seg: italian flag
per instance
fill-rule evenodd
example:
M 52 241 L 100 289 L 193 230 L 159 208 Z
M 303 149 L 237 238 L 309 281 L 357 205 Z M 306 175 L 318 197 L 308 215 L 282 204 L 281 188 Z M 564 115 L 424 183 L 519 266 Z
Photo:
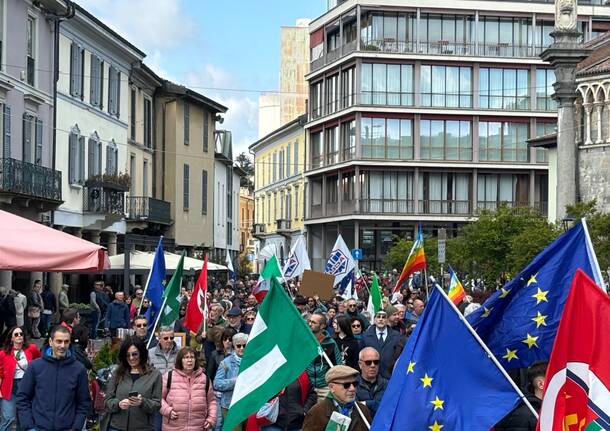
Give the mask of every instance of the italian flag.
M 560 431 L 583 430 L 587 431 L 610 430 L 610 297 L 604 292 L 583 272 L 579 269 L 574 277 L 562 315 L 546 375 L 545 390 L 538 426 L 538 431 Z
M 371 284 L 369 298 L 368 302 L 367 309 L 371 317 L 371 323 L 374 323 L 374 318 L 376 314 L 381 308 L 382 300 L 381 296 L 381 292 L 379 286 L 378 278 L 376 274 L 374 274 L 372 283 Z
M 318 354 L 319 344 L 297 309 L 275 277 L 270 277 L 269 282 L 269 289 L 261 305 L 250 334 L 241 362 L 229 410 L 223 426 L 224 431 L 232 430 L 252 414 L 260 409 L 263 405 L 296 379 Z
M 414 243 L 400 275 L 392 292 L 398 292 L 403 283 L 407 280 L 409 276 L 415 272 L 422 270 L 426 268 L 426 258 L 424 248 L 423 233 L 420 225 L 418 232 L 417 237 Z

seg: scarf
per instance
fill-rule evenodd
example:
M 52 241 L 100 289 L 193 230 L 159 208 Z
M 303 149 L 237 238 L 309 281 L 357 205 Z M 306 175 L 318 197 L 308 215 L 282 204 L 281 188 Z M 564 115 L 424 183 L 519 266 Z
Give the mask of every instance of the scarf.
M 329 393 L 329 398 L 331 398 L 335 406 L 339 408 L 339 413 L 348 417 L 351 417 L 351 414 L 355 404 L 355 401 L 353 401 L 345 403 L 341 403 L 331 394 L 333 393 Z

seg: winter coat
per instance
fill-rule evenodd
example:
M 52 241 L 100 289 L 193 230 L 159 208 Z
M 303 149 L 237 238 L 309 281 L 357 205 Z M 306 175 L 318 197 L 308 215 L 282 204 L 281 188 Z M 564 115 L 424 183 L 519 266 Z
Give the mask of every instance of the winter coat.
M 241 359 L 234 353 L 223 360 L 218 368 L 214 381 L 214 387 L 217 391 L 221 392 L 220 407 L 224 409 L 228 409 L 230 405 L 239 369 Z
M 224 350 L 214 350 L 210 355 L 209 359 L 206 365 L 206 375 L 213 381 L 215 378 L 218 368 L 223 360 L 231 354 L 225 354 Z
M 286 387 L 283 393 L 279 398 L 279 412 L 277 420 L 273 425 L 284 430 L 292 430 L 301 428 L 306 414 L 317 402 L 317 395 L 312 385 L 308 383 L 305 401 L 302 403 L 302 389 L 298 378 Z
M 107 306 L 106 315 L 106 320 L 105 324 L 107 329 L 128 328 L 129 326 L 129 307 L 125 303 L 115 300 Z
M 393 330 L 388 326 L 386 326 L 386 336 L 382 345 L 377 337 L 376 326 L 372 324 L 364 333 L 360 342 L 361 350 L 366 347 L 371 347 L 377 350 L 380 355 L 379 373 L 384 378 L 389 379 L 391 375 L 393 364 L 394 366 L 394 353 L 396 345 L 401 341 L 401 336 L 398 332 Z
M 322 388 L 327 386 L 325 379 L 325 374 L 331 368 L 325 359 L 319 355 L 307 366 L 306 371 L 312 385 L 316 388 Z M 340 351 L 335 341 L 324 331 L 325 336 L 320 343 L 322 348 L 326 353 L 331 361 L 334 365 L 343 364 L 343 363 Z
M 14 373 L 17 366 L 17 362 L 13 353 L 13 352 L 8 353 L 4 350 L 0 350 L 0 394 L 2 399 L 10 400 L 11 398 L 13 387 Z M 28 366 L 35 359 L 40 358 L 40 352 L 35 344 L 30 344 L 22 350 L 28 362 Z
M 361 376 L 358 376 L 358 382 L 356 395 L 356 399 L 359 401 L 364 402 L 369 409 L 373 417 L 375 415 L 388 384 L 388 380 L 379 375 L 374 383 L 370 383 L 362 378 Z
M 150 365 L 156 369 L 162 374 L 164 374 L 168 371 L 174 368 L 176 357 L 178 353 L 179 349 L 174 341 L 172 347 L 167 356 L 158 343 L 154 348 L 149 349 L 149 361 Z
M 76 359 L 83 364 L 84 367 L 88 370 L 92 370 L 93 366 L 86 351 L 86 348 L 80 344 L 76 343 L 75 342 L 72 346 L 75 356 Z
M 19 419 L 22 429 L 35 429 L 39 431 L 57 431 L 82 430 L 91 405 L 86 369 L 76 360 L 69 350 L 65 359 L 53 358 L 49 347 L 41 358 L 30 363 L 20 384 L 18 393 L 16 397 L 16 405 Z
M 495 431 L 535 431 L 536 429 L 537 420 L 526 405 L 523 402 L 500 421 L 495 427 Z M 528 394 L 526 399 L 531 403 L 535 410 L 539 412 L 541 408 L 542 401 L 534 395 Z
M 333 411 L 338 411 L 338 408 L 334 404 L 333 400 L 329 398 L 325 398 L 310 409 L 307 413 L 303 424 L 302 431 L 324 431 L 330 419 L 330 417 Z M 355 406 L 353 407 L 351 415 L 351 422 L 348 431 L 369 431 L 357 410 Z M 371 417 L 368 408 L 362 403 L 358 403 L 370 425 L 371 422 Z
M 13 296 L 8 294 L 3 297 L 0 297 L 0 332 L 4 332 L 4 330 L 8 329 L 17 324 L 17 314 L 14 300 Z
M 119 430 L 128 431 L 154 431 L 154 423 L 153 416 L 161 408 L 162 380 L 161 374 L 156 369 L 151 369 L 146 373 L 140 375 L 138 379 L 134 381 L 128 373 L 119 383 L 114 373 L 109 382 L 104 401 L 107 409 L 110 415 L 110 426 Z M 125 410 L 122 409 L 118 406 L 120 401 L 129 397 L 129 392 L 138 392 L 142 397 L 142 404 L 139 406 L 132 406 Z
M 358 357 L 360 350 L 359 343 L 354 336 L 347 336 L 342 339 L 337 336 L 335 340 L 341 353 L 342 358 L 344 364 L 358 370 Z
M 206 394 L 206 387 L 207 377 L 201 367 L 188 377 L 183 371 L 175 369 L 171 371 L 172 375 L 171 384 L 168 391 L 168 373 L 163 376 L 162 402 L 160 411 L 163 416 L 163 431 L 201 431 L 206 421 L 212 425 L 216 423 L 217 405 L 212 384 L 207 384 L 208 389 Z M 174 410 L 178 415 L 178 419 L 170 419 L 170 414 Z

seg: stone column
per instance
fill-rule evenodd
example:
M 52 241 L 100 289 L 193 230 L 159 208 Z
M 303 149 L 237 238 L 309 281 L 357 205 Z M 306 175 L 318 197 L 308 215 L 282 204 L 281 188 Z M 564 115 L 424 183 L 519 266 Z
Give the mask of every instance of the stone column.
M 574 104 L 574 108 L 576 124 L 576 130 L 575 143 L 577 144 L 581 144 L 582 142 L 582 136 L 581 132 L 582 126 L 582 122 L 581 118 L 582 112 L 582 103 L 579 102 L 579 100 L 576 100 Z M 610 135 L 609 138 L 610 140 Z
M 540 57 L 551 64 L 554 69 L 556 77 L 554 98 L 558 103 L 557 163 L 557 202 L 556 221 L 564 218 L 566 214 L 566 206 L 576 203 L 578 196 L 578 147 L 576 143 L 576 127 L 574 103 L 577 97 L 575 77 L 576 73 L 576 65 L 591 53 L 591 49 L 584 49 L 579 41 L 581 35 L 577 29 L 576 1 L 572 0 L 559 5 L 556 1 L 555 31 L 551 34 L 554 39 L 554 43 L 541 53 Z M 590 132 L 590 128 L 586 129 Z
M 591 121 L 592 105 L 588 103 L 584 103 L 583 106 L 585 110 L 585 145 L 590 145 L 592 144 L 591 133 Z M 558 127 L 559 129 L 559 124 Z
M 596 113 L 597 121 L 597 138 L 595 142 L 597 144 L 599 144 L 603 143 L 602 134 L 602 121 L 603 103 L 601 102 L 596 102 L 594 105 Z
M 110 233 L 107 233 L 107 239 L 108 243 L 107 246 L 107 251 L 109 256 L 113 256 L 117 254 L 117 233 L 112 232 L 108 232 Z
M 0 286 L 3 286 L 7 288 L 12 288 L 12 270 L 3 270 L 5 271 L 0 271 Z

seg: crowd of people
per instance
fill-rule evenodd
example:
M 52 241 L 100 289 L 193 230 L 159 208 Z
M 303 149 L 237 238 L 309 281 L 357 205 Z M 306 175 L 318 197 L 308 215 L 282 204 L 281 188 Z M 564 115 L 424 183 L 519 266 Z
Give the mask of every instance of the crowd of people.
M 133 286 L 132 292 L 114 292 L 101 280 L 95 282 L 90 294 L 90 314 L 86 322 L 61 294 L 57 299 L 37 281 L 30 296 L 40 305 L 41 314 L 30 313 L 31 301 L 24 303 L 25 315 L 15 313 L 14 321 L 2 314 L 6 328 L 0 359 L 1 431 L 6 431 L 15 426 L 17 430 L 81 430 L 93 423 L 99 423 L 101 431 L 220 430 L 230 405 L 241 360 L 260 305 L 252 293 L 253 281 L 246 279 L 223 285 L 212 279 L 208 291 L 208 317 L 196 333 L 182 326 L 191 290 L 182 288 L 180 316 L 174 325 L 157 328 L 151 336 L 151 324 L 143 313 L 151 303 L 140 286 Z M 245 430 L 325 430 L 333 410 L 351 418 L 350 431 L 365 430 L 377 411 L 396 361 L 425 308 L 426 294 L 420 289 L 411 287 L 392 294 L 391 276 L 382 281 L 382 308 L 372 315 L 366 310 L 366 279 L 360 281 L 358 298 L 347 298 L 337 295 L 328 300 L 300 296 L 298 283 L 288 285 L 294 303 L 329 359 L 317 356 L 296 380 L 287 386 L 265 410 L 253 415 L 238 428 Z M 118 358 L 103 394 L 91 393 L 92 353 L 89 340 L 109 334 L 117 345 Z M 528 430 L 533 417 L 527 410 L 518 409 L 497 426 L 497 430 Z M 539 366 L 531 378 L 531 396 L 540 398 L 544 375 Z M 460 309 L 467 313 L 477 306 L 470 296 Z M 17 296 L 0 288 L 0 297 L 16 302 Z M 42 345 L 27 341 L 48 336 Z M 52 317 L 58 313 L 61 317 L 56 322 Z M 516 423 L 527 427 L 512 427 Z

